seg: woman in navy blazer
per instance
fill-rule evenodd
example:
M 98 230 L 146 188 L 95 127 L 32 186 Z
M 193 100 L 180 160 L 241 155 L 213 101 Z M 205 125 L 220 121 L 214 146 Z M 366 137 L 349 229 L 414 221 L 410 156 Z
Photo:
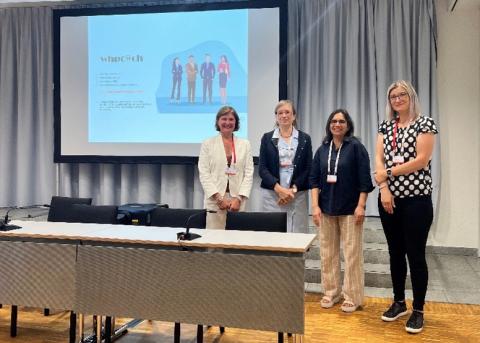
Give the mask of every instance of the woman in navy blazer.
M 261 180 L 263 210 L 267 212 L 287 212 L 287 232 L 308 232 L 308 202 L 309 177 L 312 160 L 312 150 L 311 139 L 309 135 L 296 129 L 296 113 L 293 103 L 289 100 L 281 100 L 275 108 L 276 129 L 263 135 L 260 148 L 259 173 Z

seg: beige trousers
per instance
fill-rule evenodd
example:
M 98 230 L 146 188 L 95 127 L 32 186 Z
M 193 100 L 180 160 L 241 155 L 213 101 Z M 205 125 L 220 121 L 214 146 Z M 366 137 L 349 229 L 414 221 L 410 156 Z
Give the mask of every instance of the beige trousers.
M 354 215 L 340 216 L 330 216 L 323 214 L 319 231 L 321 266 L 321 276 L 325 294 L 326 295 L 333 298 L 343 293 L 344 298 L 358 306 L 363 304 L 364 293 L 363 246 L 363 224 L 355 224 Z M 342 293 L 340 251 L 340 243 L 343 247 L 344 263 L 344 270 L 343 291 Z
M 209 199 L 205 199 L 205 205 L 206 209 L 211 210 L 217 211 L 217 213 L 207 213 L 206 222 L 206 229 L 210 229 L 225 230 L 227 210 L 220 210 L 217 205 L 215 200 Z M 245 198 L 240 205 L 240 211 L 244 211 L 246 204 Z M 224 198 L 230 198 L 230 194 L 225 192 Z

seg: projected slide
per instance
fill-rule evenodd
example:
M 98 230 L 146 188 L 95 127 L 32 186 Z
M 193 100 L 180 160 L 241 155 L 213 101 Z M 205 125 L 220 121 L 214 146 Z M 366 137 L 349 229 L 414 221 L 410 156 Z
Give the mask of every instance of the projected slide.
M 237 110 L 242 124 L 237 136 L 248 137 L 248 9 L 174 13 L 101 16 L 88 17 L 88 141 L 96 143 L 108 142 L 153 143 L 199 143 L 216 132 L 213 127 L 216 113 L 222 105 L 231 105 Z
M 54 158 L 55 162 L 126 162 L 195 163 L 203 140 L 218 134 L 215 128 L 216 112 L 226 104 L 236 109 L 240 119 L 240 129 L 235 136 L 249 139 L 253 156 L 258 156 L 262 134 L 273 129 L 275 122 L 274 108 L 279 99 L 285 99 L 287 94 L 287 2 L 283 0 L 260 0 L 251 1 L 131 7 L 54 10 L 54 86 L 55 139 Z

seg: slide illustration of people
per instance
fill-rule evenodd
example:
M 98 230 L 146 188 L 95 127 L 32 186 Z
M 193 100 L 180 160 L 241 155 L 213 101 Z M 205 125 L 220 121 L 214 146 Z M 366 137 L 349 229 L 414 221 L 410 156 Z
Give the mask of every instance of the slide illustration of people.
M 230 77 L 230 67 L 226 55 L 222 55 L 220 58 L 220 62 L 218 66 L 219 79 L 220 95 L 222 105 L 227 103 L 227 93 L 226 89 L 227 81 Z
M 215 67 L 213 63 L 211 62 L 211 58 L 209 54 L 205 54 L 205 61 L 201 66 L 200 75 L 203 80 L 203 101 L 204 105 L 206 102 L 207 90 L 208 92 L 208 96 L 209 102 L 211 105 L 212 101 L 212 83 L 215 76 Z
M 180 93 L 182 77 L 182 73 L 183 71 L 182 66 L 178 57 L 175 57 L 172 63 L 172 78 L 173 76 L 172 85 L 171 98 L 170 102 L 174 102 L 179 103 L 180 101 Z M 176 99 L 175 96 L 175 88 L 177 90 Z
M 185 67 L 187 76 L 188 90 L 188 102 L 190 103 L 194 103 L 195 101 L 195 95 L 196 79 L 198 71 L 198 67 L 193 55 L 188 56 L 188 62 Z

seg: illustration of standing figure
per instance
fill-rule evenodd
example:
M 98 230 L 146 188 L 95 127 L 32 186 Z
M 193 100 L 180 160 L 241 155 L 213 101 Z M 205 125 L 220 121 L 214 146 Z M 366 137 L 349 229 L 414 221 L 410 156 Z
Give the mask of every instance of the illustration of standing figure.
M 196 75 L 197 76 L 198 71 L 198 67 L 196 63 L 193 55 L 188 56 L 188 62 L 185 67 L 186 69 L 187 78 L 188 86 L 188 102 L 190 103 L 194 103 L 195 101 Z
M 230 68 L 227 57 L 223 54 L 220 59 L 220 62 L 218 66 L 219 79 L 220 95 L 222 105 L 227 103 L 227 94 L 226 87 L 227 81 L 230 77 Z
M 171 98 L 170 102 L 174 102 L 174 101 L 178 103 L 180 102 L 180 91 L 181 87 L 182 75 L 183 70 L 178 57 L 177 57 L 173 60 L 172 67 L 172 75 L 173 79 L 172 84 Z M 175 88 L 177 91 L 176 100 L 174 100 L 175 98 Z
M 206 101 L 206 97 L 207 93 L 208 90 L 208 96 L 210 105 L 212 102 L 212 84 L 215 74 L 215 67 L 214 65 L 211 61 L 210 55 L 206 53 L 205 57 L 205 61 L 201 66 L 200 74 L 202 79 L 203 79 L 203 103 L 207 102 Z

